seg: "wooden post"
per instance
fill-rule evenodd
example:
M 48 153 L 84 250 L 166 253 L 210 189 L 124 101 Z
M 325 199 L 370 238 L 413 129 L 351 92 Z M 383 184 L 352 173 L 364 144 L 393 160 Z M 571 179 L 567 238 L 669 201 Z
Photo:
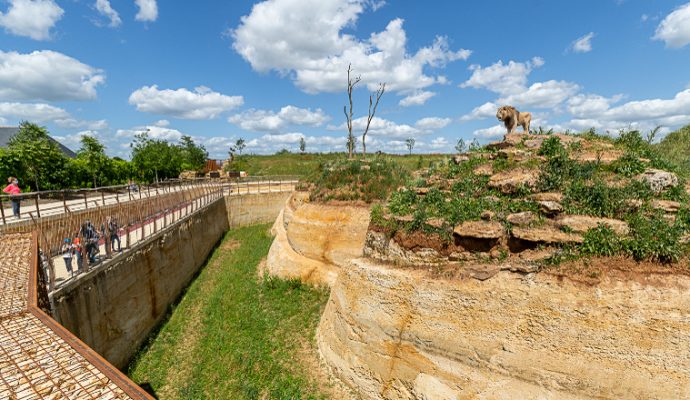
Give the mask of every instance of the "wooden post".
M 4 208 L 2 200 L 2 196 L 0 196 L 0 212 L 2 219 L 3 225 L 6 224 L 5 214 L 4 212 Z
M 85 209 L 88 209 L 88 204 L 86 192 L 85 191 L 83 192 L 84 198 Z
M 41 219 L 40 213 L 38 199 L 38 195 L 35 195 L 34 200 L 35 200 L 35 204 L 36 208 L 37 218 Z
M 63 208 L 65 215 L 68 211 L 66 203 L 66 192 L 64 189 L 62 192 Z

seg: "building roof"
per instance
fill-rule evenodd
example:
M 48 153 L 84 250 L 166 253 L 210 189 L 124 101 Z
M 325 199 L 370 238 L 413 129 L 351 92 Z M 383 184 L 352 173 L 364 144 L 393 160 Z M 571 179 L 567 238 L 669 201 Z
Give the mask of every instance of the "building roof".
M 0 126 L 0 147 L 7 147 L 11 138 L 15 136 L 19 131 L 19 127 L 4 127 Z M 76 153 L 48 135 L 49 140 L 55 142 L 66 157 L 72 158 L 76 158 Z

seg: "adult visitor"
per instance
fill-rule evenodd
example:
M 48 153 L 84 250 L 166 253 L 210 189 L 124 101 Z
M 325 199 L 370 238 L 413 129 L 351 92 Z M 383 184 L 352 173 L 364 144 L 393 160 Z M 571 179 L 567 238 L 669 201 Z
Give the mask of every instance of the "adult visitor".
M 12 208 L 14 216 L 18 219 L 20 218 L 20 208 L 21 202 L 20 204 L 21 199 L 19 195 L 21 191 L 18 185 L 18 179 L 14 177 L 8 178 L 8 184 L 2 191 L 11 195 Z

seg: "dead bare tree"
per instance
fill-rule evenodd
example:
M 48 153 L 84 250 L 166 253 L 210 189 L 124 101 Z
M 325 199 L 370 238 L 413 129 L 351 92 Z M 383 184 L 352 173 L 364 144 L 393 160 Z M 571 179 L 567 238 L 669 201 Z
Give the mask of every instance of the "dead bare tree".
M 361 81 L 361 77 L 351 78 L 351 70 L 352 72 L 351 64 L 349 64 L 347 72 L 347 88 L 349 103 L 349 114 L 346 106 L 344 106 L 344 113 L 346 117 L 348 130 L 348 139 L 347 143 L 348 147 L 348 157 L 351 158 L 353 157 L 355 141 L 352 132 L 353 110 L 353 106 L 352 93 L 355 85 Z
M 366 156 L 366 136 L 368 132 L 371 122 L 373 119 L 378 105 L 381 98 L 385 92 L 386 82 L 380 83 L 376 93 L 370 94 L 370 98 L 368 114 L 367 124 L 362 136 L 362 145 L 363 149 L 362 155 L 364 159 Z M 375 103 L 373 100 L 374 95 L 376 98 Z

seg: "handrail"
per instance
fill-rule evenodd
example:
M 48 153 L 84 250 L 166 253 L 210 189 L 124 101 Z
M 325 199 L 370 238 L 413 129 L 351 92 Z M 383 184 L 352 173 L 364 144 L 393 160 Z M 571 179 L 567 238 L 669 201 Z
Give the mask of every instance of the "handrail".
M 130 397 L 136 400 L 154 400 L 154 398 L 132 381 L 125 375 L 56 321 L 40 308 L 38 300 L 38 295 L 41 288 L 39 272 L 41 267 L 39 263 L 40 258 L 39 235 L 37 231 L 34 231 L 32 241 L 32 257 L 31 261 L 28 294 L 29 296 L 27 304 L 28 311 L 37 318 L 49 329 L 58 336 Z

